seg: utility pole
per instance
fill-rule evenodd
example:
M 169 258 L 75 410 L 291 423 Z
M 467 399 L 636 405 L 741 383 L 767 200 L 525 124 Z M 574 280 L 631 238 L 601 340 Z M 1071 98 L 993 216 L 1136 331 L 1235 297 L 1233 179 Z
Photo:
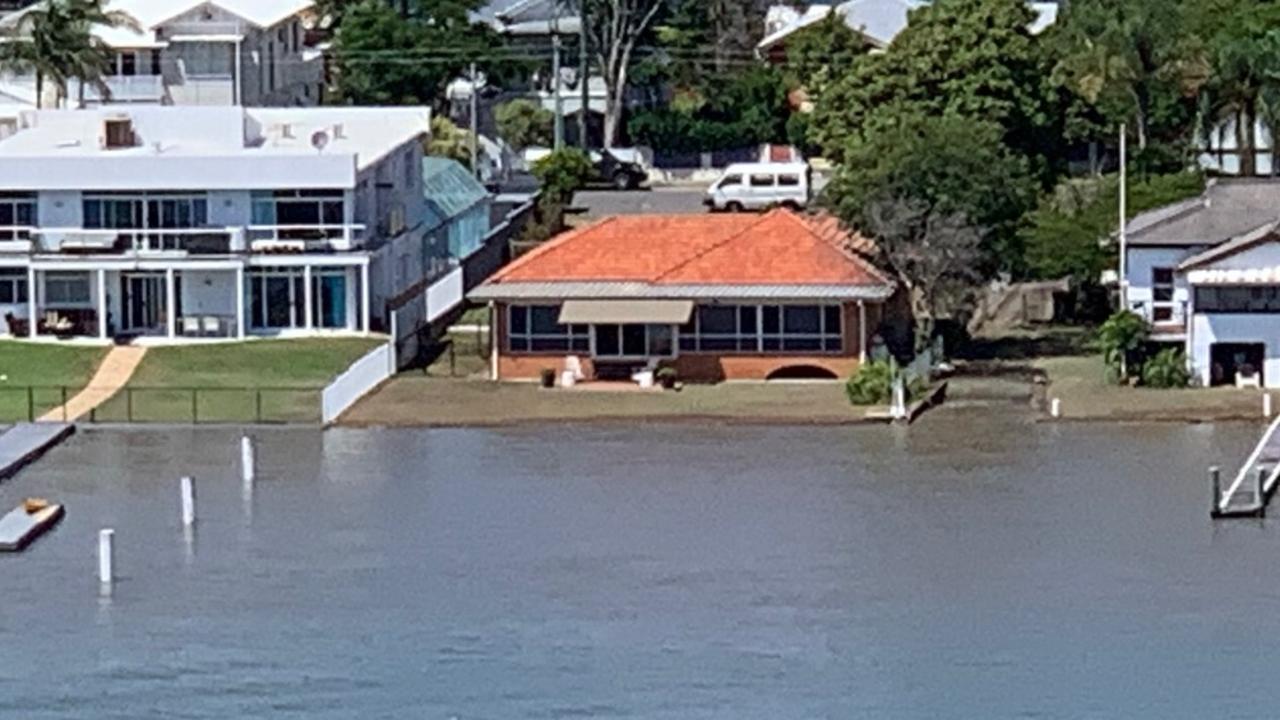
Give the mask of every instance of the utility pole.
M 1119 148 L 1119 263 L 1118 267 L 1119 282 L 1120 311 L 1127 311 L 1129 307 L 1128 301 L 1127 260 L 1127 126 L 1122 123 L 1120 127 Z
M 477 76 L 477 66 L 473 61 L 469 67 L 471 91 L 470 98 L 470 155 L 472 172 L 475 177 L 480 178 L 478 139 L 478 113 L 479 105 L 478 98 L 479 90 Z
M 581 95 L 581 107 L 578 117 L 579 143 L 583 151 L 590 152 L 590 146 L 588 136 L 588 114 L 590 102 L 590 93 L 589 82 L 591 74 L 589 64 L 589 40 L 588 25 L 589 19 L 588 0 L 578 0 L 579 16 L 579 79 Z
M 564 127 L 561 70 L 561 38 L 559 33 L 558 16 L 558 8 L 556 20 L 553 24 L 553 64 L 552 75 L 554 98 L 554 149 L 558 151 L 564 147 Z

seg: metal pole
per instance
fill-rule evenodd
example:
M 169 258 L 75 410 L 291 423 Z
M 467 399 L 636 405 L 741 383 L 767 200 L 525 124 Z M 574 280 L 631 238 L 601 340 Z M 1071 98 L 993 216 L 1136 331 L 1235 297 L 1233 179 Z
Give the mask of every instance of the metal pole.
M 1220 511 L 1220 506 L 1222 499 L 1220 480 L 1220 469 L 1217 465 L 1209 468 L 1212 493 L 1211 512 L 1211 516 L 1217 516 Z
M 587 152 L 590 148 L 588 136 L 588 114 L 590 97 L 589 80 L 591 75 L 589 65 L 589 35 L 588 31 L 589 11 L 586 0 L 579 0 L 578 4 L 580 28 L 579 33 L 579 81 L 581 96 L 581 107 L 578 116 L 579 142 L 580 148 Z
M 1119 263 L 1118 267 L 1119 283 L 1120 309 L 1126 312 L 1129 308 L 1128 301 L 1127 263 L 1127 125 L 1122 123 L 1120 127 L 1119 150 L 1120 157 L 1119 178 Z
M 192 416 L 192 424 L 198 424 L 199 421 L 198 416 L 198 388 L 192 388 L 191 406 Z
M 61 387 L 61 406 L 63 422 L 67 422 L 68 418 L 67 395 L 68 397 L 67 388 L 65 385 Z
M 555 150 L 561 150 L 564 145 L 564 129 L 561 69 L 561 38 L 559 32 L 558 20 L 559 4 L 557 3 L 556 17 L 553 21 L 553 67 L 552 71 L 554 100 L 554 142 L 553 146 Z
M 34 387 L 29 385 L 27 388 L 28 416 L 28 422 L 35 422 L 34 405 Z
M 262 424 L 263 420 L 262 403 L 262 390 L 258 389 L 255 393 L 255 419 L 257 424 Z
M 254 482 L 256 473 L 255 462 L 255 453 L 253 440 L 248 436 L 243 436 L 241 442 L 241 460 L 242 480 L 247 483 Z
M 479 178 L 478 123 L 478 93 L 479 93 L 476 64 L 472 62 L 469 69 L 471 84 L 470 109 L 470 150 L 471 168 L 474 175 Z
M 195 499 L 195 489 L 193 477 L 185 476 L 180 479 L 182 510 L 182 521 L 184 526 L 190 526 L 194 524 L 196 520 Z
M 113 567 L 114 554 L 113 549 L 113 543 L 114 529 L 102 529 L 99 533 L 99 579 L 101 584 L 111 584 L 114 578 Z

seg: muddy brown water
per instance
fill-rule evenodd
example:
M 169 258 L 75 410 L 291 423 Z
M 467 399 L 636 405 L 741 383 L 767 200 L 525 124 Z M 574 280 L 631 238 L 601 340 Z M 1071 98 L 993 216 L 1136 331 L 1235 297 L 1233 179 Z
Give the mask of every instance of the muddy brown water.
M 555 426 L 498 430 L 277 430 L 261 432 L 260 482 L 247 494 L 236 476 L 236 430 L 87 430 L 0 488 L 0 508 L 37 494 L 68 504 L 66 521 L 22 556 L 0 556 L 0 718 L 47 720 L 78 718 L 892 718 L 1272 718 L 1280 704 L 1280 529 L 1276 521 L 1211 524 L 1205 465 L 1241 459 L 1258 431 L 1254 426 L 1051 425 L 964 407 L 932 414 L 911 429 L 665 425 Z M 118 583 L 101 595 L 95 575 L 96 532 L 116 528 Z M 178 477 L 197 477 L 199 523 L 192 537 L 180 528 Z

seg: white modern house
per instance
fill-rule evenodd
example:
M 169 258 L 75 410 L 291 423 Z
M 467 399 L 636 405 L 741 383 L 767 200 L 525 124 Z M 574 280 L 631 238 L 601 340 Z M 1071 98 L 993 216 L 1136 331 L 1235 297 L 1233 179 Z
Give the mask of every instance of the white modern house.
M 1260 384 L 1267 387 L 1280 387 L 1280 203 L 1280 180 L 1257 178 L 1222 178 L 1210 181 L 1202 196 L 1138 215 L 1128 224 L 1125 278 L 1128 308 L 1151 323 L 1153 341 L 1184 348 L 1193 373 L 1201 385 Z
M 20 128 L 0 144 L 0 331 L 19 336 L 89 337 L 101 340 L 157 337 L 165 340 L 303 335 L 376 331 L 387 327 L 389 299 L 448 270 L 447 243 L 426 238 L 428 210 L 423 191 L 423 141 L 430 125 L 428 108 L 281 108 L 114 106 L 100 109 L 31 111 L 20 115 Z
M 320 99 L 324 80 L 323 53 L 306 45 L 306 27 L 314 4 L 312 0 L 107 0 L 106 9 L 125 13 L 137 21 L 139 27 L 99 27 L 93 32 L 117 53 L 105 82 L 108 94 L 95 85 L 72 81 L 62 105 L 71 106 L 119 103 L 279 106 L 316 105 Z M 36 105 L 36 82 L 32 75 L 0 77 L 0 104 Z M 17 26 L 38 4 L 0 19 L 0 29 Z M 56 107 L 55 89 L 46 83 L 41 107 Z

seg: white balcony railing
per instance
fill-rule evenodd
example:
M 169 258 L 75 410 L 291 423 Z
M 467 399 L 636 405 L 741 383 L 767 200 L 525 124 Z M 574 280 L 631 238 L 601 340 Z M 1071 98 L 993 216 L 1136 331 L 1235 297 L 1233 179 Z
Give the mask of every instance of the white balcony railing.
M 67 255 L 176 254 L 221 255 L 249 252 L 342 252 L 363 248 L 365 227 L 361 225 L 256 225 L 244 227 L 214 227 L 159 229 L 95 229 L 71 227 L 0 226 L 0 254 L 54 253 Z
M 45 253 L 111 255 L 127 254 L 138 255 L 177 254 L 229 254 L 245 251 L 244 232 L 242 228 L 228 227 L 207 227 L 201 228 L 146 229 L 39 228 L 31 230 L 31 235 L 36 241 L 33 251 Z
M 1175 336 L 1185 334 L 1187 323 L 1187 303 L 1183 301 L 1140 301 L 1132 303 L 1131 309 L 1137 314 L 1148 322 L 1152 329 L 1153 335 Z
M 163 77 L 156 75 L 136 75 L 134 76 L 108 76 L 103 79 L 106 93 L 103 92 L 104 88 L 94 83 L 84 83 L 84 95 L 87 102 L 110 102 L 125 103 L 130 102 L 159 103 L 165 98 L 165 89 Z
M 365 225 L 342 225 L 251 225 L 246 229 L 251 251 L 348 251 L 364 246 Z

